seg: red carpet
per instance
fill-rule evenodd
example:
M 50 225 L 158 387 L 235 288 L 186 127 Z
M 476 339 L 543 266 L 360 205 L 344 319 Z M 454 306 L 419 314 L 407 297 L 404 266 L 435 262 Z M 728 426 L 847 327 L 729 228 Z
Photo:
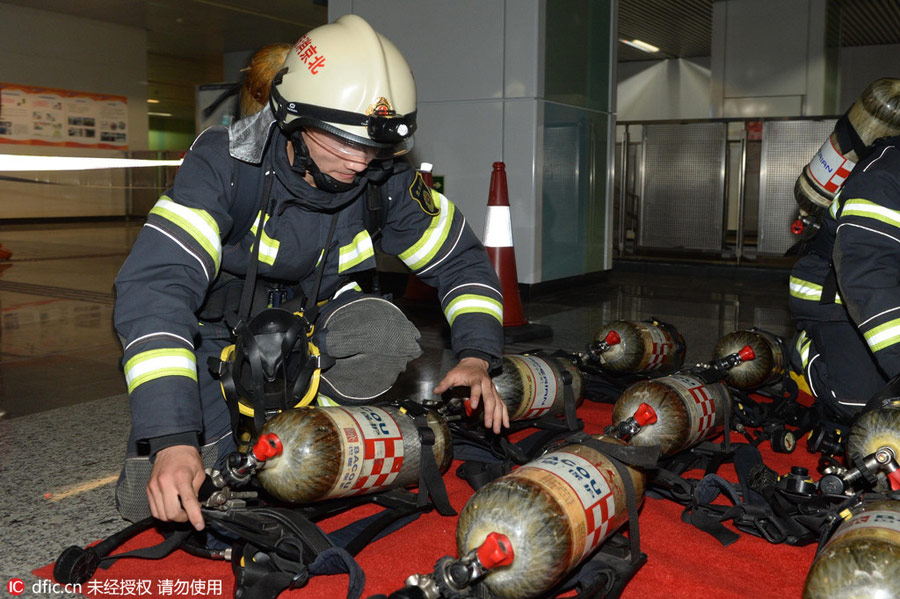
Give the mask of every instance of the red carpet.
M 622 599 L 691 599 L 701 597 L 711 599 L 781 599 L 801 596 L 805 577 L 815 553 L 815 545 L 800 547 L 771 544 L 760 538 L 744 535 L 732 545 L 724 547 L 712 537 L 681 521 L 682 506 L 667 500 L 646 498 L 639 518 L 643 553 L 649 558 L 623 592 Z M 91 581 L 83 585 L 82 592 L 89 597 L 157 596 L 231 598 L 233 578 L 229 563 L 206 560 L 178 551 L 163 560 L 155 561 L 128 559 L 116 563 L 108 570 L 99 570 Z M 388 594 L 401 587 L 410 574 L 431 572 L 436 560 L 445 555 L 455 555 L 455 518 L 445 518 L 433 511 L 393 534 L 366 547 L 356 558 L 367 575 L 363 598 L 378 593 Z M 314 577 L 305 588 L 282 593 L 281 598 L 336 599 L 347 595 L 347 575 Z M 818 455 L 808 454 L 802 441 L 793 454 L 775 454 L 766 442 L 760 448 L 766 464 L 782 475 L 794 465 L 805 466 L 814 474 Z M 578 411 L 588 433 L 597 433 L 610 423 L 611 405 L 586 402 Z M 444 477 L 452 504 L 459 512 L 472 492 L 469 485 L 454 475 L 458 462 L 454 464 Z M 320 523 L 326 531 L 335 529 L 374 510 L 364 507 Z M 155 532 L 146 532 L 123 547 L 122 551 L 153 544 L 161 539 Z M 732 465 L 722 466 L 719 473 L 729 480 L 737 481 Z M 52 578 L 51 564 L 33 572 L 38 576 Z M 735 433 L 732 438 L 737 443 L 745 440 Z M 698 471 L 686 474 L 698 478 L 703 474 Z

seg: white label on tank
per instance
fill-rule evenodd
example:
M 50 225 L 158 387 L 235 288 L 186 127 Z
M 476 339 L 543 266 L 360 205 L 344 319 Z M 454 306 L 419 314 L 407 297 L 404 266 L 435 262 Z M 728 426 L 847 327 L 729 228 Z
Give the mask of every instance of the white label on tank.
M 830 136 L 809 163 L 809 174 L 818 185 L 831 193 L 836 192 L 841 186 L 856 164 L 846 158 L 834 147 Z
M 608 536 L 610 523 L 615 515 L 615 498 L 609 485 L 600 472 L 592 463 L 577 455 L 563 451 L 556 451 L 530 462 L 516 472 L 524 475 L 530 469 L 551 474 L 564 483 L 569 490 L 566 497 L 561 497 L 558 491 L 552 494 L 566 511 L 574 537 L 575 548 L 581 547 L 581 553 L 576 562 L 580 560 L 600 544 Z M 573 496 L 577 499 L 579 506 L 573 505 Z
M 864 511 L 852 517 L 847 521 L 841 524 L 839 528 L 828 542 L 828 546 L 846 533 L 857 530 L 875 528 L 882 529 L 886 529 L 894 532 L 900 534 L 900 512 L 889 510 L 872 510 L 870 511 Z
M 704 384 L 696 378 L 679 374 L 675 374 L 665 378 L 669 385 L 673 387 L 683 399 L 689 414 L 691 425 L 687 445 L 692 445 L 696 442 L 705 438 L 714 427 L 716 419 L 716 413 L 715 390 L 710 386 Z
M 404 446 L 399 426 L 388 412 L 380 408 L 365 406 L 350 411 L 344 408 L 336 408 L 331 414 L 332 418 L 341 431 L 341 441 L 345 459 L 339 479 L 328 496 L 335 497 L 365 493 L 390 485 L 398 475 L 401 469 L 404 457 Z
M 549 412 L 552 407 L 557 394 L 557 381 L 551 366 L 544 360 L 530 356 L 516 356 L 517 367 L 524 380 L 523 389 L 525 396 L 522 400 L 526 407 L 519 419 L 527 419 L 538 418 Z
M 649 362 L 647 366 L 648 370 L 653 370 L 664 364 L 667 355 L 672 345 L 667 339 L 667 336 L 661 328 L 654 326 L 647 326 L 651 341 L 650 355 Z

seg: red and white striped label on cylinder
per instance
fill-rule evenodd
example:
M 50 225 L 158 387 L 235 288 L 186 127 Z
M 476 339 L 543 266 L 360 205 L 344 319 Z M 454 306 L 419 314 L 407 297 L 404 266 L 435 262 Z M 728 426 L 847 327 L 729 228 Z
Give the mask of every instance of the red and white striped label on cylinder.
M 665 379 L 671 387 L 675 389 L 683 400 L 689 416 L 690 427 L 688 439 L 686 446 L 690 446 L 708 436 L 715 425 L 716 419 L 716 413 L 715 390 L 698 379 L 684 374 L 673 374 Z
M 830 136 L 809 163 L 809 173 L 811 178 L 821 187 L 831 193 L 836 192 L 841 186 L 856 164 L 845 158 L 834 146 Z
M 598 468 L 589 461 L 577 455 L 562 450 L 550 453 L 519 468 L 511 476 L 523 476 L 544 486 L 566 514 L 573 541 L 571 565 L 578 563 L 595 548 L 612 532 L 611 527 L 615 513 L 615 498 L 610 485 Z
M 839 527 L 825 545 L 825 548 L 847 533 L 864 529 L 882 529 L 888 531 L 889 536 L 897 535 L 897 541 L 900 542 L 900 511 L 887 510 L 881 509 L 873 509 L 860 512 L 843 523 Z
M 328 412 L 341 434 L 342 454 L 344 458 L 340 475 L 326 497 L 338 497 L 371 492 L 390 485 L 397 477 L 402 467 L 404 458 L 404 446 L 399 425 L 387 411 L 376 407 L 367 406 L 358 408 L 351 412 L 343 408 L 336 408 Z
M 649 334 L 651 346 L 649 360 L 647 366 L 647 370 L 654 370 L 664 364 L 666 357 L 672 346 L 665 333 L 662 329 L 651 325 L 647 330 Z
M 545 360 L 530 355 L 510 356 L 522 380 L 523 398 L 523 410 L 517 418 L 522 419 L 538 418 L 547 414 L 553 406 L 558 390 L 556 377 L 552 368 Z

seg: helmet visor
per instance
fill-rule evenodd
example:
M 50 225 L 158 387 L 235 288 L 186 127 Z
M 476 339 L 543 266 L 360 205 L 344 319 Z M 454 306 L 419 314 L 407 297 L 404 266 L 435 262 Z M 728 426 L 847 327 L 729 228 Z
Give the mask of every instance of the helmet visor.
M 402 116 L 391 111 L 368 114 L 363 114 L 309 104 L 288 101 L 280 94 L 278 87 L 285 72 L 283 68 L 274 79 L 270 94 L 273 111 L 279 124 L 288 136 L 301 128 L 315 127 L 349 142 L 377 150 L 372 159 L 383 160 L 407 153 L 413 146 L 413 134 L 416 129 L 416 111 Z
M 380 156 L 381 152 L 377 149 L 347 140 L 324 130 L 310 127 L 303 130 L 306 138 L 321 149 L 340 159 L 361 164 L 367 165 L 373 160 L 385 158 L 389 156 Z

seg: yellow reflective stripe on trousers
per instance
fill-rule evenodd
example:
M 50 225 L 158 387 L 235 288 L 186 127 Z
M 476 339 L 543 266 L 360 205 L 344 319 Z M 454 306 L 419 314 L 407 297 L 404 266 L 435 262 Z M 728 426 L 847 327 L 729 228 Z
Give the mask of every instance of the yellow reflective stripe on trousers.
M 808 367 L 809 352 L 811 344 L 811 340 L 807 338 L 805 331 L 801 331 L 796 342 L 795 347 L 801 358 L 802 366 L 804 370 Z
M 416 243 L 398 256 L 412 271 L 420 270 L 430 262 L 441 248 L 450 232 L 455 211 L 455 205 L 437 192 L 432 190 L 433 196 L 439 206 L 439 213 L 432 220 L 425 232 Z
M 875 352 L 900 342 L 900 319 L 895 319 L 882 324 L 864 333 L 864 337 L 871 350 Z
M 259 254 L 259 261 L 270 265 L 274 265 L 280 245 L 279 241 L 269 237 L 263 228 Z M 253 235 L 256 236 L 261 213 L 261 210 L 250 230 Z M 268 221 L 269 217 L 267 214 L 264 222 Z M 251 244 L 251 253 L 254 247 Z
M 472 294 L 463 294 L 453 299 L 447 306 L 444 311 L 447 321 L 451 326 L 458 315 L 469 313 L 480 313 L 489 315 L 495 317 L 502 325 L 503 317 L 502 304 L 498 301 L 489 297 Z
M 798 299 L 817 302 L 821 300 L 822 292 L 822 286 L 799 278 L 791 275 L 789 282 L 789 295 Z M 842 303 L 839 293 L 836 292 L 834 301 L 837 305 Z
M 339 251 L 339 259 L 338 272 L 341 273 L 353 267 L 374 256 L 374 251 L 372 241 L 367 231 L 363 230 L 355 236 L 351 244 L 341 247 Z
M 900 228 L 900 212 L 885 207 L 863 199 L 852 199 L 845 202 L 841 217 L 855 216 L 873 219 L 894 227 Z
M 149 212 L 172 223 L 187 233 L 207 252 L 214 262 L 217 274 L 221 261 L 221 244 L 220 233 L 217 223 L 206 211 L 189 208 L 176 203 L 164 194 Z
M 133 392 L 140 385 L 151 380 L 168 376 L 184 376 L 197 381 L 196 360 L 195 354 L 191 350 L 176 348 L 159 349 L 142 352 L 129 359 L 125 365 L 124 370 L 129 393 Z

